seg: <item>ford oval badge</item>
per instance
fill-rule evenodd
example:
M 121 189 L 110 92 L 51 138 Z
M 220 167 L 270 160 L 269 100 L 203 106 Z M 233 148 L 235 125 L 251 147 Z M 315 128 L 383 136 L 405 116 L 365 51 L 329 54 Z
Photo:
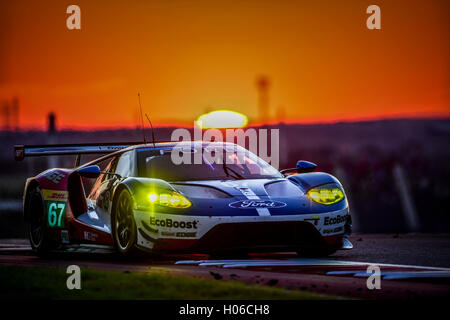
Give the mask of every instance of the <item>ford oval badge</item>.
M 266 209 L 274 208 L 278 208 L 286 206 L 286 203 L 278 201 L 266 200 L 252 200 L 248 199 L 250 200 L 243 200 L 230 203 L 229 206 L 233 208 L 244 209 L 249 209 L 268 208 Z

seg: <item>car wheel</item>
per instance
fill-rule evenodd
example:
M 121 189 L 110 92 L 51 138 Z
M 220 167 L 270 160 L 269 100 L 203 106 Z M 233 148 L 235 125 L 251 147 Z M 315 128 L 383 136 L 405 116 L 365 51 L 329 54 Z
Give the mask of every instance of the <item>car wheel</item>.
M 27 231 L 30 243 L 33 251 L 39 255 L 42 255 L 47 253 L 54 247 L 54 243 L 48 239 L 46 232 L 47 227 L 46 220 L 46 213 L 45 206 L 43 198 L 42 193 L 39 187 L 34 187 L 30 192 L 27 198 L 28 203 L 27 203 L 26 207 L 25 217 L 27 217 Z
M 115 205 L 115 209 L 113 214 L 112 229 L 114 243 L 117 251 L 126 256 L 130 255 L 136 252 L 136 240 L 137 236 L 136 231 L 136 225 L 133 212 L 134 201 L 128 190 L 125 189 L 120 192 Z

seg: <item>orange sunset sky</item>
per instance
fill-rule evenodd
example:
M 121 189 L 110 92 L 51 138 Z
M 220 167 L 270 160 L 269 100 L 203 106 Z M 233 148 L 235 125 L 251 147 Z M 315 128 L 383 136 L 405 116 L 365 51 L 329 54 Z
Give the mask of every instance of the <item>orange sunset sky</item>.
M 137 91 L 141 92 L 144 111 L 149 113 L 154 123 L 159 125 L 173 123 L 190 125 L 201 113 L 219 108 L 227 108 L 247 114 L 252 122 L 258 120 L 256 77 L 262 74 L 270 78 L 269 102 L 272 120 L 276 122 L 282 108 L 288 122 L 323 122 L 400 117 L 450 117 L 450 1 L 415 0 L 365 1 L 205 0 L 97 1 L 42 1 L 0 0 L 0 103 L 18 96 L 20 103 L 20 124 L 24 127 L 45 127 L 47 113 L 53 111 L 57 114 L 59 127 L 72 128 L 135 126 L 138 120 Z M 67 30 L 66 25 L 66 7 L 75 3 L 81 7 L 81 30 Z M 367 30 L 366 25 L 366 7 L 376 3 L 381 9 L 381 30 Z

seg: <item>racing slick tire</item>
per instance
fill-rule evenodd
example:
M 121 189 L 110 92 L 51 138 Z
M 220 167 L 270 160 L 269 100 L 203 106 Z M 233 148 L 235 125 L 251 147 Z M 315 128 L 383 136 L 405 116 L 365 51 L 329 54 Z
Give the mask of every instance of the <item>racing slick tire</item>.
M 133 212 L 134 200 L 127 189 L 122 189 L 116 199 L 112 216 L 112 220 L 111 222 L 114 245 L 116 249 L 121 255 L 126 257 L 135 256 L 139 251 L 136 246 L 137 230 Z
M 45 205 L 42 193 L 40 188 L 37 186 L 30 190 L 26 198 L 27 202 L 25 206 L 25 214 L 27 234 L 33 251 L 38 255 L 47 255 L 52 249 L 56 247 L 56 243 L 49 239 L 47 233 L 47 226 Z

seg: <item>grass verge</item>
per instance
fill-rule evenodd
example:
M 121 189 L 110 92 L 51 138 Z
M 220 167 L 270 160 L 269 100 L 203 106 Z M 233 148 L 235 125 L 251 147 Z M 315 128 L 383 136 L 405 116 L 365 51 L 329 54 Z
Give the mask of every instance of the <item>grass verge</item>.
M 291 291 L 279 288 L 257 285 L 251 285 L 235 281 L 212 280 L 152 272 L 146 273 L 135 272 L 101 271 L 82 267 L 81 274 L 81 290 L 68 290 L 66 284 L 68 276 L 65 269 L 57 268 L 29 267 L 0 266 L 0 299 L 133 299 L 234 299 L 238 300 L 255 299 L 330 299 L 330 297 L 304 291 Z

